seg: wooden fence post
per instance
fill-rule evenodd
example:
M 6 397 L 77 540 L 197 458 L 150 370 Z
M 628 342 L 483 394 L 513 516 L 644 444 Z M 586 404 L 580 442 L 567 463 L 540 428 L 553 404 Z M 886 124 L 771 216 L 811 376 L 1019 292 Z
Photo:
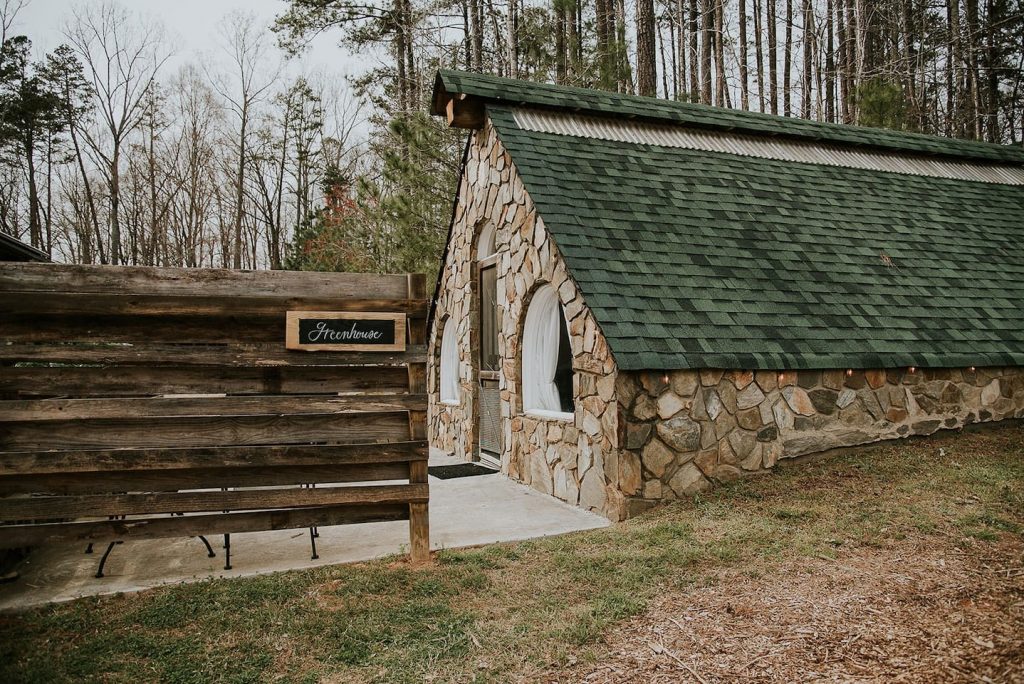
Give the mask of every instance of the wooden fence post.
M 427 503 L 409 503 L 409 512 L 411 556 L 414 563 L 428 562 L 430 558 L 429 527 L 429 511 Z M 408 367 L 408 390 L 410 394 L 421 395 L 426 393 L 426 362 L 409 362 Z M 427 438 L 426 411 L 409 410 L 410 437 L 414 440 L 422 440 Z M 408 299 L 413 300 L 425 300 L 427 295 L 425 274 L 408 274 Z M 426 345 L 426 319 L 418 318 L 408 322 L 408 341 L 410 345 Z M 428 461 L 410 462 L 410 484 L 428 483 Z

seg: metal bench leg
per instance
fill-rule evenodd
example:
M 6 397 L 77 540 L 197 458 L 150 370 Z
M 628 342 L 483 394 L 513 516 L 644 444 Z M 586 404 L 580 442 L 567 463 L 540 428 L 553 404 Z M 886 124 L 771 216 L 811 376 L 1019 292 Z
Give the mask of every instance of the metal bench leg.
M 317 526 L 311 526 L 310 530 L 313 537 L 319 537 L 319 532 Z M 317 483 L 308 483 L 300 485 L 302 488 L 315 489 Z M 314 550 L 314 559 L 316 558 L 316 554 Z
M 202 535 L 198 535 L 198 537 L 203 543 L 205 545 L 208 552 L 208 557 L 211 558 L 215 557 L 216 555 L 212 548 L 212 547 L 206 537 Z
M 230 558 L 230 533 L 224 535 L 225 564 L 224 569 L 227 570 L 231 570 L 232 568 Z
M 315 527 L 309 527 L 310 534 L 310 538 L 312 553 L 311 560 L 317 560 L 319 557 L 317 551 L 316 542 L 316 538 L 318 534 Z
M 93 552 L 93 543 L 90 542 L 87 546 L 87 547 L 84 553 L 87 554 L 92 554 Z
M 104 577 L 103 570 L 108 557 L 115 545 L 123 544 L 123 541 L 114 541 L 109 543 L 107 548 L 102 557 L 95 575 L 96 578 L 100 578 Z

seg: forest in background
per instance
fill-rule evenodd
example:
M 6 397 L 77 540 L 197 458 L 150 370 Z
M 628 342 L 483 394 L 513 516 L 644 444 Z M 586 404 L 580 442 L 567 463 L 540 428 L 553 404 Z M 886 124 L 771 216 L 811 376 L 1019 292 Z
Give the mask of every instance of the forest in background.
M 426 273 L 433 279 L 446 234 L 465 136 L 426 114 L 435 71 L 444 67 L 806 118 L 1019 145 L 1024 137 L 1024 0 L 387 0 L 362 4 L 347 0 L 289 0 L 270 27 L 241 10 L 225 15 L 217 31 L 225 66 L 190 64 L 167 74 L 168 40 L 159 24 L 112 0 L 75 3 L 64 28 L 65 44 L 40 58 L 28 37 L 11 33 L 18 13 L 30 0 L 0 0 L 0 229 L 66 262 L 231 268 L 277 268 Z M 351 78 L 347 89 L 325 74 L 295 74 L 271 54 L 300 55 L 314 36 L 334 36 L 344 52 L 372 57 L 365 72 Z

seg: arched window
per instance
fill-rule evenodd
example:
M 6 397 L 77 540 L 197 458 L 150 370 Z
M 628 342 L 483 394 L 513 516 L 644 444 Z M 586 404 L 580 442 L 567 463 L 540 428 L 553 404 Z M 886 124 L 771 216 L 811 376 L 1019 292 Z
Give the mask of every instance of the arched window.
M 494 254 L 496 249 L 495 240 L 495 229 L 493 225 L 489 223 L 483 227 L 478 239 L 477 246 L 477 260 L 481 261 Z
M 572 381 L 572 354 L 566 321 L 556 288 L 544 284 L 534 295 L 527 311 L 522 340 L 522 382 L 524 409 L 530 413 L 567 419 L 571 419 L 574 411 Z
M 456 323 L 449 318 L 444 321 L 440 354 L 440 367 L 439 374 L 440 398 L 443 403 L 450 404 L 458 404 L 460 400 L 459 363 L 459 353 L 457 341 Z

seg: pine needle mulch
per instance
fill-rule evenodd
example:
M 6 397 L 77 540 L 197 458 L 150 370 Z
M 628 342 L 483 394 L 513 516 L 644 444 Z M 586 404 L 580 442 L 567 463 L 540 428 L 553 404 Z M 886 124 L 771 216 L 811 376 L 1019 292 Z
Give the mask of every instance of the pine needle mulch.
M 942 544 L 934 536 L 908 538 L 875 548 L 864 547 L 836 553 L 836 558 L 807 558 L 772 569 L 770 575 L 753 576 L 740 570 L 724 570 L 712 584 L 662 598 L 645 614 L 608 633 L 603 654 L 597 655 L 597 663 L 547 675 L 547 681 L 601 684 L 627 682 L 796 682 L 819 681 L 882 682 L 1024 682 L 1024 543 L 1018 535 L 1004 535 L 998 540 Z

